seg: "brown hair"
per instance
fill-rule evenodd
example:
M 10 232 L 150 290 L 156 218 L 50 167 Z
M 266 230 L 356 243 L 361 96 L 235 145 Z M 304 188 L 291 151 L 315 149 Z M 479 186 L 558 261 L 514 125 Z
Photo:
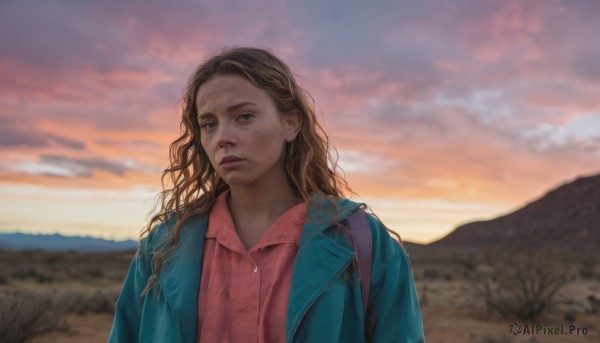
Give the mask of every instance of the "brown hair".
M 154 252 L 154 272 L 142 294 L 143 297 L 152 287 L 160 271 L 165 257 L 177 246 L 182 224 L 193 216 L 209 212 L 219 194 L 228 189 L 227 184 L 218 176 L 201 144 L 200 137 L 201 133 L 197 117 L 196 94 L 202 85 L 216 75 L 237 75 L 245 78 L 268 93 L 274 102 L 279 113 L 298 112 L 301 122 L 300 132 L 293 141 L 286 143 L 284 165 L 291 187 L 297 196 L 308 202 L 313 194 L 320 194 L 336 198 L 348 193 L 354 194 L 346 182 L 337 165 L 337 152 L 334 156 L 335 148 L 329 144 L 328 136 L 318 122 L 314 111 L 308 104 L 306 98 L 311 96 L 298 85 L 290 68 L 268 50 L 250 47 L 224 48 L 219 54 L 211 57 L 198 66 L 189 79 L 183 100 L 183 107 L 180 126 L 182 133 L 170 146 L 170 166 L 164 170 L 161 180 L 163 190 L 159 195 L 160 210 L 154 215 L 141 233 L 141 237 L 150 232 L 155 224 L 166 221 L 170 215 L 176 214 L 177 220 L 171 235 L 163 244 L 170 243 L 170 247 L 163 251 Z M 166 185 L 166 180 L 170 181 L 170 186 Z

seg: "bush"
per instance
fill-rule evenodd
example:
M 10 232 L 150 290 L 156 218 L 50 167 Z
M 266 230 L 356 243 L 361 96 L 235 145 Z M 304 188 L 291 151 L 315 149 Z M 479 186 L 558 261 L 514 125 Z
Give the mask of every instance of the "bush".
M 19 291 L 7 294 L 0 294 L 0 342 L 18 343 L 27 341 L 38 335 L 51 331 L 61 331 L 69 329 L 62 322 L 63 316 L 67 314 L 105 313 L 114 315 L 115 305 L 118 295 L 118 290 L 83 290 L 79 291 L 69 291 L 57 294 L 28 291 Z
M 548 310 L 558 304 L 557 295 L 560 290 L 568 281 L 551 256 L 536 258 L 532 256 L 522 256 L 516 255 L 503 259 L 499 258 L 492 260 L 487 268 L 481 266 L 468 271 L 468 275 L 475 292 L 484 302 L 488 310 L 497 313 L 502 317 L 532 322 L 539 318 Z
M 422 307 L 424 307 L 428 305 L 429 299 L 427 293 L 429 292 L 426 284 L 419 293 L 420 293 L 419 300 L 419 305 Z
M 510 343 L 510 339 L 509 338 L 505 336 L 495 337 L 488 336 L 484 336 L 477 342 L 480 343 Z
M 12 272 L 11 276 L 15 279 L 18 279 L 22 280 L 29 279 L 36 281 L 38 283 L 49 283 L 54 282 L 54 278 L 44 273 L 39 272 L 38 270 L 32 267 L 22 267 Z
M 594 314 L 595 315 L 600 313 L 600 298 L 595 297 L 595 295 L 591 294 L 586 297 L 589 303 L 589 308 L 587 312 L 590 314 Z
M 91 278 L 95 279 L 104 277 L 104 271 L 100 268 L 90 268 L 86 270 L 82 273 L 82 274 L 90 278 Z
M 21 267 L 16 270 L 11 274 L 12 278 L 24 280 L 22 279 L 33 278 L 37 275 L 37 271 L 35 268 L 29 267 Z
M 589 280 L 594 278 L 596 266 L 598 265 L 598 261 L 594 258 L 595 257 L 590 255 L 586 255 L 582 257 L 580 275 L 583 279 L 585 279 Z
M 436 280 L 439 276 L 439 271 L 434 269 L 425 269 L 423 275 L 423 279 L 426 280 Z
M 101 313 L 114 314 L 116 301 L 119 293 L 97 290 L 95 291 L 80 291 L 65 293 L 60 296 L 58 302 L 62 312 L 67 313 L 85 314 L 88 313 Z
M 39 334 L 61 328 L 60 321 L 63 313 L 57 312 L 51 296 L 47 294 L 30 292 L 15 293 L 0 295 L 0 336 L 0 342 L 11 342 L 18 343 L 27 341 Z

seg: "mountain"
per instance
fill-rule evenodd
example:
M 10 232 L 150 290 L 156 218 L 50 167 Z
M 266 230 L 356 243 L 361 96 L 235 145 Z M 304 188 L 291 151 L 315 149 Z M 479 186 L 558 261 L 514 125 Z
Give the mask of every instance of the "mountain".
M 48 235 L 36 234 L 10 233 L 0 233 L 0 249 L 21 251 L 26 250 L 62 251 L 93 252 L 111 252 L 133 250 L 137 249 L 138 243 L 132 240 L 120 241 L 115 241 L 89 237 L 64 236 L 57 234 Z
M 472 248 L 507 247 L 519 249 L 552 248 L 581 251 L 598 250 L 600 246 L 600 175 L 580 177 L 574 181 L 555 188 L 538 199 L 511 213 L 491 220 L 473 222 L 461 226 L 440 240 L 430 243 L 427 247 Z

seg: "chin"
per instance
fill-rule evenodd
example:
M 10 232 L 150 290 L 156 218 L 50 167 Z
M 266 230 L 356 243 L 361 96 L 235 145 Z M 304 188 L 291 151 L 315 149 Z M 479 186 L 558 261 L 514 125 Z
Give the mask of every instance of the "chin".
M 231 175 L 226 177 L 222 177 L 223 181 L 230 187 L 243 186 L 250 184 L 253 180 L 250 179 L 250 178 L 239 175 Z

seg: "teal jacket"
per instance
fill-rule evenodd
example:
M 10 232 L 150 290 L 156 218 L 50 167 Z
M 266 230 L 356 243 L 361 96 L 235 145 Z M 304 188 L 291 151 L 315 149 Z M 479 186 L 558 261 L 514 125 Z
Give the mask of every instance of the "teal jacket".
M 348 278 L 347 268 L 351 263 L 355 253 L 343 235 L 332 230 L 332 218 L 339 222 L 361 205 L 346 199 L 339 199 L 336 210 L 325 201 L 316 199 L 309 207 L 293 269 L 286 322 L 286 343 L 364 342 L 364 311 L 357 272 Z M 153 253 L 159 243 L 168 238 L 174 223 L 173 217 L 155 227 L 147 237 L 143 239 L 130 267 L 117 302 L 114 322 L 108 342 L 179 342 L 192 343 L 196 341 L 198 313 L 197 309 L 202 259 L 202 249 L 209 215 L 198 215 L 183 224 L 178 245 L 167 257 L 155 285 L 141 301 L 140 295 L 152 273 L 153 265 Z M 371 227 L 373 247 L 372 270 L 369 303 L 373 310 L 375 318 L 373 342 L 424 342 L 422 320 L 409 259 L 403 248 L 396 242 L 375 218 L 369 215 L 368 219 Z

